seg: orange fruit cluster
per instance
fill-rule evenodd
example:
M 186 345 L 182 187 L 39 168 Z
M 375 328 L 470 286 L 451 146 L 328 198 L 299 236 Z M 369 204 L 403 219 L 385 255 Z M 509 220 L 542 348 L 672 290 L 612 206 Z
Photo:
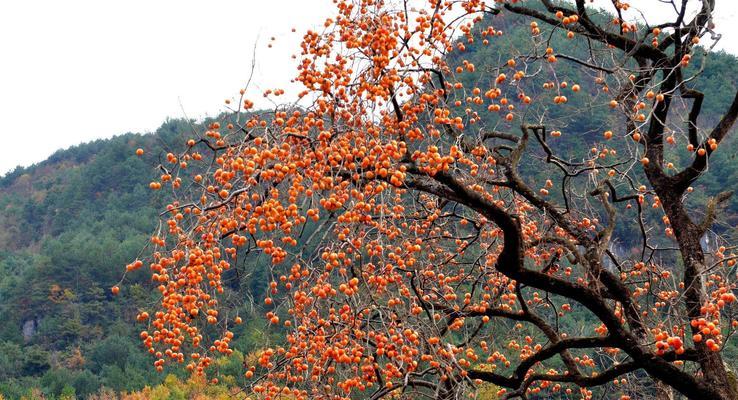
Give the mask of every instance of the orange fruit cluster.
M 576 263 L 576 240 L 527 200 L 501 185 L 488 185 L 504 176 L 495 152 L 483 143 L 464 139 L 483 119 L 479 112 L 497 113 L 508 127 L 523 121 L 525 110 L 538 102 L 524 92 L 525 67 L 511 57 L 484 87 L 464 87 L 461 78 L 478 70 L 469 60 L 453 67 L 447 63 L 449 53 L 462 58 L 466 47 L 481 39 L 485 45 L 503 36 L 503 31 L 477 25 L 487 7 L 481 0 L 429 1 L 420 9 L 398 9 L 383 0 L 335 0 L 337 14 L 319 31 L 308 31 L 303 38 L 296 80 L 305 87 L 300 95 L 306 106 L 283 106 L 274 111 L 239 113 L 223 123 L 212 123 L 202 137 L 188 140 L 183 154 L 167 154 L 168 172 L 150 186 L 155 190 L 170 185 L 178 199 L 168 205 L 162 229 L 151 241 L 149 269 L 162 297 L 157 312 L 140 312 L 138 319 L 149 326 L 140 336 L 161 371 L 166 361 L 185 363 L 192 372 L 204 375 L 216 356 L 232 354 L 230 324 L 240 324 L 243 318 L 228 316 L 218 298 L 225 292 L 223 276 L 247 250 L 268 256 L 269 274 L 273 277 L 263 306 L 268 323 L 288 333 L 283 344 L 264 349 L 244 374 L 253 381 L 252 389 L 268 400 L 290 396 L 300 399 L 348 399 L 362 391 L 401 388 L 413 374 L 431 373 L 441 382 L 464 383 L 470 369 L 504 369 L 539 352 L 550 339 L 515 322 L 504 339 L 484 337 L 499 315 L 518 316 L 528 306 L 562 317 L 577 307 L 564 301 L 557 307 L 545 293 L 522 293 L 518 283 L 495 270 L 503 243 L 502 231 L 476 211 L 448 205 L 454 198 L 442 184 L 445 174 L 453 174 L 464 190 L 518 217 L 525 244 L 526 263 L 553 276 L 585 285 L 587 277 Z M 657 354 L 684 352 L 687 321 L 661 320 L 660 314 L 680 297 L 668 269 L 642 261 L 621 265 L 620 278 L 630 286 L 636 299 L 657 296 L 647 313 L 654 316 L 652 335 Z M 694 343 L 707 336 L 710 348 L 720 346 L 720 309 L 735 301 L 731 286 L 715 275 L 713 302 L 702 307 L 705 318 L 692 321 Z M 561 108 L 584 89 L 582 85 L 546 81 L 543 88 L 556 93 L 543 100 Z M 571 229 L 594 233 L 605 226 L 599 218 L 576 209 L 571 216 Z M 616 154 L 613 148 L 595 146 L 587 166 Z M 571 390 L 544 380 L 531 386 L 531 392 Z M 647 105 L 643 101 L 627 112 L 638 123 L 646 120 Z M 588 354 L 573 359 L 584 371 L 595 371 L 596 361 Z M 556 51 L 546 46 L 541 64 L 556 69 Z M 639 205 L 651 200 L 657 210 L 661 203 L 643 188 L 638 194 Z M 578 23 L 578 16 L 554 14 L 568 28 Z M 548 179 L 537 194 L 552 197 L 554 184 Z M 253 100 L 241 99 L 238 110 L 253 110 Z M 126 268 L 133 273 L 145 264 L 138 259 Z M 534 38 L 542 34 L 536 22 L 529 25 Z M 619 109 L 620 102 L 608 99 L 601 105 Z M 603 94 L 608 91 L 604 78 L 595 81 Z M 661 103 L 664 95 L 651 93 L 648 98 Z M 604 325 L 594 329 L 594 334 L 607 335 Z M 207 337 L 213 326 L 220 333 L 217 338 Z M 604 141 L 614 138 L 613 130 L 605 130 Z M 620 304 L 613 311 L 625 323 Z M 452 27 L 463 33 L 459 41 L 453 36 Z M 279 89 L 267 91 L 266 96 L 282 95 Z M 540 368 L 540 373 L 564 373 Z M 604 349 L 615 357 L 618 349 Z M 582 389 L 583 399 L 593 392 Z M 553 129 L 552 138 L 563 134 Z M 640 140 L 637 130 L 630 137 Z

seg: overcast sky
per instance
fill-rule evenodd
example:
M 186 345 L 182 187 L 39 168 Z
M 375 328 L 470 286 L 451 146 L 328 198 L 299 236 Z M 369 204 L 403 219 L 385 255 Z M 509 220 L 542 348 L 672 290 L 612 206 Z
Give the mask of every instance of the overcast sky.
M 168 117 L 200 118 L 223 111 L 223 100 L 236 94 L 248 78 L 255 44 L 257 62 L 253 83 L 254 93 L 281 86 L 295 74 L 290 56 L 297 51 L 302 32 L 319 25 L 332 11 L 332 0 L 128 0 L 124 1 L 68 0 L 3 1 L 0 6 L 0 176 L 18 165 L 28 165 L 41 161 L 58 149 L 95 139 L 123 133 L 153 131 Z M 737 0 L 717 0 L 717 31 L 723 34 L 719 47 L 738 55 Z M 650 17 L 660 0 L 631 0 L 631 4 L 647 9 Z

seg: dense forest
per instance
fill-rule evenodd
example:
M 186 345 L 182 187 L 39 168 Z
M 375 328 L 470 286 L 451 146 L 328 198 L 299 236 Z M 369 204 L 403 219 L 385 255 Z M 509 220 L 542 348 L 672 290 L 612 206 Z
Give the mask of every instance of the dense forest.
M 145 274 L 131 275 L 125 290 L 115 299 L 109 289 L 120 280 L 122 269 L 144 246 L 155 226 L 162 195 L 153 195 L 146 184 L 153 172 L 151 166 L 156 163 L 156 152 L 192 130 L 191 121 L 173 120 L 165 123 L 153 134 L 127 134 L 74 147 L 56 153 L 43 162 L 28 168 L 18 168 L 0 179 L 2 211 L 0 217 L 5 227 L 0 244 L 0 311 L 4 322 L 0 327 L 0 392 L 7 398 L 34 398 L 42 394 L 47 398 L 68 397 L 85 398 L 105 388 L 117 392 L 130 392 L 162 383 L 167 375 L 158 373 L 153 369 L 149 355 L 140 349 L 137 327 L 132 323 L 138 311 L 154 302 Z M 240 347 L 246 351 L 259 341 L 258 322 L 246 326 L 239 336 Z M 223 371 L 238 377 L 238 356 L 226 361 Z M 134 150 L 138 147 L 152 149 L 152 156 L 137 157 Z
M 167 191 L 150 191 L 147 184 L 159 173 L 155 167 L 166 153 L 206 127 L 211 121 L 169 120 L 153 133 L 141 134 L 130 133 L 58 151 L 45 161 L 26 168 L 17 168 L 0 179 L 0 318 L 0 394 L 8 399 L 109 398 L 115 393 L 134 393 L 125 398 L 189 398 L 199 392 L 211 398 L 235 398 L 242 376 L 242 360 L 272 338 L 261 311 L 249 301 L 235 301 L 248 293 L 259 299 L 266 285 L 258 265 L 266 261 L 254 256 L 240 268 L 243 275 L 230 277 L 234 311 L 244 316 L 245 323 L 233 329 L 235 355 L 218 361 L 215 370 L 220 383 L 215 386 L 189 380 L 187 372 L 179 368 L 168 368 L 162 373 L 156 372 L 138 337 L 139 328 L 134 323 L 137 313 L 157 301 L 149 275 L 142 271 L 129 275 L 118 297 L 112 295 L 109 288 L 119 283 L 126 264 L 135 259 L 155 229 L 159 212 L 167 201 Z M 736 57 L 719 51 L 692 68 L 705 68 L 693 85 L 709 94 L 700 123 L 714 124 L 738 87 L 734 74 L 738 66 Z M 560 72 L 582 85 L 582 91 L 593 96 L 572 96 L 571 102 L 587 112 L 579 125 L 565 126 L 553 146 L 572 151 L 572 158 L 591 149 L 589 144 L 609 122 L 607 112 L 586 106 L 596 92 L 592 77 L 572 75 L 578 70 L 562 65 Z M 723 190 L 738 190 L 738 142 L 734 138 L 722 145 L 727 148 L 711 160 L 710 170 L 695 189 L 693 198 L 702 200 Z M 465 76 L 480 87 L 493 78 L 483 68 L 504 62 L 504 48 L 469 46 L 464 56 L 478 66 L 479 73 Z M 733 197 L 726 208 L 727 220 L 717 233 L 735 237 L 738 218 L 738 196 Z M 506 31 L 512 42 L 525 40 L 524 30 L 513 30 L 514 20 L 495 17 L 489 22 Z M 639 246 L 631 231 L 619 231 L 618 236 L 624 251 Z M 725 348 L 726 358 L 738 365 L 738 343 L 732 337 Z M 545 181 L 546 171 L 523 170 L 528 180 Z M 561 320 L 564 325 L 582 323 L 575 311 Z M 136 156 L 136 148 L 146 148 L 144 156 Z M 561 38 L 555 47 L 567 48 Z

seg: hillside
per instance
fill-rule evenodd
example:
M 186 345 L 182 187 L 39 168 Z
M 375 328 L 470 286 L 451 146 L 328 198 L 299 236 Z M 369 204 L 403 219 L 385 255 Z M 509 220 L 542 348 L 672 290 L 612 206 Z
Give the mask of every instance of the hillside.
M 132 391 L 161 381 L 164 376 L 155 373 L 146 354 L 139 349 L 135 327 L 131 322 L 138 309 L 151 302 L 151 291 L 143 273 L 132 275 L 122 299 L 114 300 L 108 289 L 119 281 L 123 266 L 136 256 L 154 228 L 161 201 L 146 185 L 155 172 L 157 152 L 192 130 L 188 121 L 175 120 L 164 123 L 153 135 L 126 134 L 73 147 L 56 153 L 43 162 L 28 168 L 18 168 L 0 179 L 0 220 L 5 229 L 0 234 L 0 315 L 4 323 L 0 326 L 0 392 L 8 398 L 17 398 L 28 393 L 31 388 L 40 388 L 48 397 L 73 392 L 81 399 L 105 386 L 116 391 Z M 136 147 L 151 149 L 145 157 L 136 157 Z
M 141 349 L 133 321 L 138 310 L 154 302 L 154 291 L 145 271 L 130 275 L 120 298 L 114 299 L 108 289 L 119 281 L 125 265 L 136 257 L 156 226 L 159 211 L 165 203 L 166 193 L 149 191 L 148 182 L 159 173 L 155 170 L 159 157 L 191 135 L 191 121 L 170 120 L 150 135 L 130 133 L 61 150 L 39 164 L 26 168 L 18 168 L 0 179 L 0 271 L 0 393 L 7 398 L 33 397 L 32 389 L 52 399 L 65 394 L 84 398 L 106 387 L 116 392 L 137 390 L 161 383 L 166 375 L 154 372 L 151 358 Z M 700 122 L 706 126 L 715 123 L 738 86 L 734 74 L 738 67 L 738 58 L 725 53 L 713 53 L 694 85 L 708 94 Z M 733 138 L 712 162 L 709 172 L 701 179 L 695 195 L 703 198 L 724 190 L 738 190 L 738 140 Z M 594 132 L 607 123 L 607 115 L 596 110 L 581 119 L 582 125 L 562 127 L 568 132 L 554 145 L 576 153 L 587 152 Z M 255 317 L 236 331 L 235 348 L 245 354 L 253 350 L 262 340 L 261 321 Z M 465 56 L 477 65 L 484 65 L 500 59 L 501 53 L 493 47 L 469 46 Z M 722 233 L 734 235 L 738 214 L 738 196 L 733 196 L 726 210 L 729 223 L 721 228 Z M 220 368 L 231 384 L 238 383 L 240 361 L 237 356 L 229 363 L 224 361 Z M 513 43 L 517 37 L 510 20 L 494 19 L 490 22 L 510 33 Z M 254 272 L 233 285 L 260 286 L 259 275 Z M 585 109 L 585 96 L 573 99 L 569 107 Z M 546 171 L 525 171 L 529 180 L 540 180 Z M 588 84 L 590 77 L 577 77 L 585 91 L 597 92 Z M 735 362 L 738 358 L 735 342 L 725 351 Z M 618 232 L 627 247 L 629 231 Z M 135 156 L 138 147 L 148 149 L 143 157 Z M 472 80 L 492 79 L 481 74 Z M 184 377 L 181 370 L 168 371 Z

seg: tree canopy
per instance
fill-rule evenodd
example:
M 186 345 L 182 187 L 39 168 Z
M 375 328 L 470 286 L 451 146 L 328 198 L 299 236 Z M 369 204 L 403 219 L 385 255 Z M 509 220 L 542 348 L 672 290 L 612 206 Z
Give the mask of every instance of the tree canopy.
M 738 393 L 721 354 L 738 323 L 733 319 L 736 257 L 725 238 L 706 236 L 721 218 L 720 209 L 730 197 L 729 192 L 694 199 L 693 188 L 720 152 L 738 114 L 738 98 L 734 90 L 724 105 L 692 84 L 712 56 L 697 44 L 712 41 L 714 0 L 696 1 L 697 13 L 664 3 L 668 21 L 649 26 L 626 2 L 613 2 L 610 10 L 598 10 L 585 2 L 509 1 L 386 2 L 381 0 L 340 0 L 322 30 L 305 33 L 295 80 L 305 87 L 297 104 L 279 104 L 274 110 L 245 114 L 253 105 L 245 88 L 233 106 L 235 112 L 187 141 L 184 151 L 169 153 L 160 166 L 164 174 L 149 186 L 173 196 L 143 257 L 128 264 L 128 272 L 148 266 L 162 296 L 157 309 L 137 316 L 149 327 L 140 333 L 159 370 L 172 360 L 201 375 L 212 366 L 215 354 L 231 354 L 232 328 L 242 318 L 229 313 L 226 279 L 239 261 L 260 253 L 270 260 L 264 302 L 267 320 L 285 339 L 265 349 L 245 373 L 251 391 L 270 399 L 288 395 L 300 398 L 400 397 L 449 399 L 494 385 L 505 399 L 578 391 L 587 400 L 600 385 L 624 398 L 643 393 L 666 399 L 675 391 L 692 398 L 734 399 Z M 722 108 L 713 121 L 699 118 L 705 105 Z M 556 141 L 573 134 L 583 146 L 564 148 Z M 471 49 L 489 56 L 482 65 L 469 61 Z M 576 309 L 588 323 L 565 320 Z M 507 28 L 527 31 L 508 40 Z M 278 103 L 281 89 L 264 92 Z M 617 247 L 618 238 L 625 238 L 626 251 Z

